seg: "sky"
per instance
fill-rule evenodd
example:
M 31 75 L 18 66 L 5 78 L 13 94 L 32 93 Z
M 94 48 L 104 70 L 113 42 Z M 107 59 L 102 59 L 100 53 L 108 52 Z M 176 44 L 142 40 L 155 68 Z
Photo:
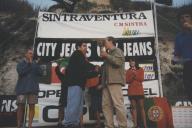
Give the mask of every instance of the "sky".
M 183 6 L 181 5 L 192 3 L 192 0 L 173 0 L 174 7 L 175 6 Z
M 30 3 L 34 6 L 41 6 L 41 8 L 46 8 L 56 3 L 57 2 L 55 2 L 51 0 L 26 0 L 30 2 L 28 3 Z M 175 7 L 178 6 L 176 7 L 181 6 L 183 6 L 181 5 L 192 3 L 192 0 L 173 0 L 173 6 Z M 150 0 L 131 0 L 134 1 L 152 1 Z
M 34 6 L 40 6 L 42 8 L 47 8 L 56 3 L 57 2 L 55 2 L 51 0 L 25 0 L 27 1 Z

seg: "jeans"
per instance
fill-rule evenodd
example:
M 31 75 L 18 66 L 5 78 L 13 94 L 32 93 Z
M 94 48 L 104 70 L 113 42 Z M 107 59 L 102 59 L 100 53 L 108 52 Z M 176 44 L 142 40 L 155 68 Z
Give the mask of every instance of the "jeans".
M 77 85 L 72 86 L 68 87 L 67 105 L 67 107 L 65 109 L 64 126 L 73 125 L 79 125 L 80 121 L 80 118 L 82 114 L 83 108 L 83 91 L 81 87 Z

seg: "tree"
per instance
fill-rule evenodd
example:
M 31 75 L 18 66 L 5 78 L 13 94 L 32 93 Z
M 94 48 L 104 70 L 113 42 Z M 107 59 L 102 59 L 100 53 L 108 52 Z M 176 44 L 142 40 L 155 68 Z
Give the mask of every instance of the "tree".
M 156 0 L 157 3 L 162 4 L 168 5 L 171 6 L 173 2 L 173 0 Z
M 33 13 L 33 9 L 31 5 L 26 1 L 9 0 L 8 0 L 0 0 L 0 12 L 3 12 L 17 14 L 22 14 L 29 15 Z
M 91 9 L 97 6 L 96 3 L 89 2 L 86 0 L 51 0 L 57 2 L 58 3 L 54 5 L 49 8 L 48 11 L 60 13 L 63 12 L 75 12 L 73 11 L 82 12 L 87 12 Z
M 65 12 L 73 12 L 75 5 L 79 0 L 52 0 L 58 3 L 56 4 L 60 7 L 61 7 L 67 11 Z
M 96 3 L 89 2 L 86 0 L 82 0 L 78 5 L 78 10 L 81 12 L 87 12 L 91 9 L 98 6 L 97 5 Z
M 122 11 L 127 11 L 127 9 L 128 9 L 131 2 L 129 1 L 131 0 L 111 0 L 111 4 L 113 9 L 115 10 Z

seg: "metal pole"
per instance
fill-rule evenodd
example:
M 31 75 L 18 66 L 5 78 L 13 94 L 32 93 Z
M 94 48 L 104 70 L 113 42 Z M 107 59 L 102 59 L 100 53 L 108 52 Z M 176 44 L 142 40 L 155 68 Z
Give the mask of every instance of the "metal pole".
M 158 37 L 157 22 L 157 13 L 155 0 L 151 1 L 153 2 L 153 14 L 154 18 L 155 30 L 155 39 L 156 53 L 157 62 L 158 72 L 158 78 L 159 88 L 160 90 L 159 91 L 160 97 L 164 97 L 163 96 L 162 81 L 161 76 L 160 61 L 160 57 L 159 50 L 158 45 L 159 47 L 158 41 Z
M 35 46 L 35 40 L 37 36 L 38 38 L 38 33 L 39 21 L 38 23 L 39 19 L 40 8 L 39 7 L 38 12 L 36 22 L 35 37 L 34 35 L 33 45 L 33 49 L 32 47 L 34 53 L 35 48 L 34 50 Z
M 26 124 L 27 114 L 27 106 L 28 108 L 27 103 L 27 99 L 25 100 L 24 109 L 24 119 L 22 128 L 26 128 Z

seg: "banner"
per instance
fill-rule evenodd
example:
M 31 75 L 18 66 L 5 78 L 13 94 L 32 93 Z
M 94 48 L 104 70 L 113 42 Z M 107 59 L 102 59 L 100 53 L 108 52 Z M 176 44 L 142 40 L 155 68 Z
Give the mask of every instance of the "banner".
M 50 75 L 46 75 L 44 79 L 40 82 L 41 90 L 39 94 L 39 108 L 41 108 L 40 114 L 44 116 L 40 120 L 36 125 L 49 125 L 53 124 L 57 122 L 58 114 L 58 99 L 60 95 L 60 91 L 57 85 L 60 85 L 60 82 L 55 73 L 55 68 L 57 65 L 57 61 L 63 58 L 69 58 L 76 49 L 75 44 L 81 41 L 87 43 L 87 52 L 86 56 L 91 63 L 98 65 L 102 65 L 103 61 L 100 55 L 101 48 L 98 44 L 98 39 L 103 39 L 108 36 L 113 36 L 116 40 L 116 47 L 121 48 L 125 57 L 125 70 L 129 69 L 129 59 L 133 58 L 138 60 L 139 66 L 145 70 L 144 75 L 145 75 L 143 84 L 145 97 L 160 97 L 160 89 L 158 75 L 157 60 L 155 48 L 155 35 L 154 28 L 152 11 L 150 9 L 149 11 L 129 12 L 117 13 L 95 14 L 74 14 L 69 13 L 59 14 L 47 12 L 39 12 L 38 21 L 37 31 L 34 44 L 34 57 L 35 59 L 39 58 L 46 65 L 47 64 L 52 66 L 44 66 L 49 68 Z M 85 90 L 84 118 L 84 122 L 88 123 L 92 122 L 92 110 L 90 109 L 90 105 L 89 96 Z M 127 115 L 130 115 L 130 101 L 128 99 L 128 85 L 125 85 L 122 89 L 126 108 L 127 112 Z M 128 116 L 128 122 L 131 122 L 130 116 Z M 45 84 L 44 81 L 49 82 Z
M 44 38 L 37 38 L 35 39 L 34 50 L 35 55 L 34 53 L 35 58 L 39 58 L 44 61 L 47 62 L 59 59 L 65 57 L 70 57 L 72 53 L 76 50 L 75 47 L 76 43 L 80 42 L 78 41 L 83 41 L 87 43 L 87 56 L 90 62 L 91 61 L 101 61 L 103 60 L 99 57 L 100 55 L 100 48 L 97 43 L 94 39 L 64 39 Z M 145 37 L 141 38 L 134 38 L 126 39 L 124 38 L 120 39 L 116 39 L 117 41 L 116 46 L 122 49 L 123 50 L 126 61 L 131 58 L 135 58 L 140 60 L 155 59 L 154 37 Z
M 48 12 L 39 12 L 38 19 L 38 24 L 37 37 L 44 38 L 69 38 L 73 39 L 78 38 L 104 38 L 108 36 L 113 36 L 116 38 L 142 37 L 154 37 L 154 27 L 152 11 L 151 10 L 149 11 L 131 12 L 117 13 L 95 14 L 90 14 L 92 13 L 86 14 L 70 14 L 72 13 L 59 14 Z
M 192 124 L 192 105 L 187 107 L 186 105 L 186 107 L 182 105 L 183 106 L 178 106 L 172 107 L 173 114 L 173 118 L 174 126 L 178 127 L 179 128 L 191 128 Z
M 40 90 L 38 96 L 38 103 L 35 108 L 36 113 L 35 114 L 33 124 L 35 126 L 39 126 L 56 125 L 58 122 L 59 98 L 61 93 L 60 86 L 56 86 L 45 84 L 40 84 Z M 90 105 L 90 101 L 88 91 L 88 89 L 85 89 L 85 96 L 83 110 L 83 117 L 84 123 L 92 123 L 94 122 L 93 118 L 93 114 Z M 154 81 L 148 81 L 144 82 L 144 92 L 146 97 L 154 97 L 154 96 L 158 97 L 159 95 L 158 90 L 154 89 L 159 87 L 156 86 L 158 81 L 156 80 Z M 129 115 L 128 120 L 130 123 L 130 103 L 128 100 L 128 95 L 127 91 L 128 87 L 126 84 L 126 86 L 122 88 L 123 92 L 124 99 L 126 108 L 127 116 Z M 103 116 L 100 117 L 103 119 Z
M 16 112 L 17 108 L 16 101 L 16 96 L 14 95 L 0 95 L 0 127 L 7 126 L 7 127 L 11 127 L 16 126 Z

